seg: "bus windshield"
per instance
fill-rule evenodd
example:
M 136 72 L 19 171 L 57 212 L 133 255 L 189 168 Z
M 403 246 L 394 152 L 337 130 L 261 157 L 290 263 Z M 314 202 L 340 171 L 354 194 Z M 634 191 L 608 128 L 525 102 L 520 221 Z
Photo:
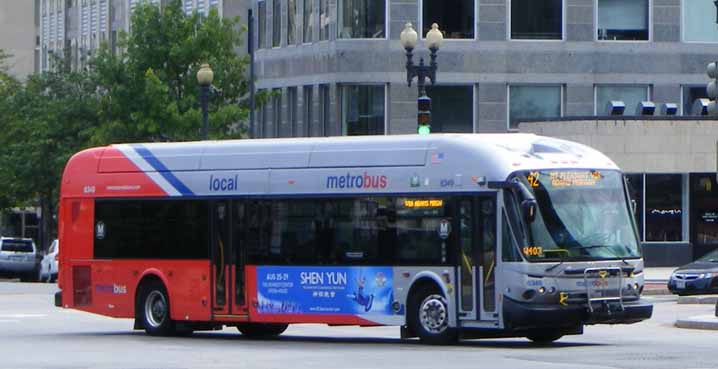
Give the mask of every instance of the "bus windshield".
M 624 184 L 621 173 L 614 171 L 580 170 L 555 170 L 551 171 L 534 171 L 519 173 L 518 177 L 534 195 L 538 206 L 535 220 L 528 225 L 533 244 L 522 248 L 522 252 L 528 260 L 536 261 L 548 259 L 573 260 L 591 260 L 631 258 L 640 257 L 640 253 L 635 229 L 624 190 Z

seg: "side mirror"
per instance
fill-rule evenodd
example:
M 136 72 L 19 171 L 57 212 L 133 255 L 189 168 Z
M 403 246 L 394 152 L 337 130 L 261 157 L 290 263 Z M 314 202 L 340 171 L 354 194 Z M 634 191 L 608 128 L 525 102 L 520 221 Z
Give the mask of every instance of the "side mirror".
M 537 211 L 537 204 L 535 200 L 531 199 L 532 200 L 526 200 L 522 201 L 521 206 L 522 215 L 527 223 L 533 223 L 535 219 Z

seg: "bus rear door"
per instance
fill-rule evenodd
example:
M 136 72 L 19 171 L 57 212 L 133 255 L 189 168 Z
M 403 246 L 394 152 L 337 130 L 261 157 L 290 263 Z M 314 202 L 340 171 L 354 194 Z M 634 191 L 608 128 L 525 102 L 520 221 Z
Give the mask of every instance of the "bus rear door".
M 210 243 L 211 241 L 213 300 L 213 316 L 247 316 L 245 293 L 245 254 L 242 245 L 244 207 L 238 202 L 232 202 L 228 200 L 218 200 L 212 202 L 211 232 Z
M 457 207 L 458 215 L 459 238 L 458 267 L 459 279 L 458 283 L 459 293 L 459 319 L 467 321 L 477 321 L 489 322 L 492 327 L 498 323 L 496 278 L 497 256 L 497 201 L 495 195 L 481 195 L 479 196 L 461 198 Z

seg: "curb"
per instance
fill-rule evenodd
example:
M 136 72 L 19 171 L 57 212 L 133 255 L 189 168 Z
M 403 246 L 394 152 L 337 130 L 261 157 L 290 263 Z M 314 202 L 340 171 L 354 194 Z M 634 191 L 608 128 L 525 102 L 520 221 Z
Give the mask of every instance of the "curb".
M 677 303 L 680 304 L 699 304 L 714 305 L 718 304 L 718 296 L 706 296 L 700 295 L 698 296 L 679 296 Z
M 668 289 L 664 288 L 656 288 L 654 289 L 644 289 L 642 293 L 640 294 L 643 296 L 652 296 L 667 295 L 671 295 L 671 293 Z
M 679 328 L 688 329 L 713 330 L 718 330 L 718 318 L 712 315 L 706 315 L 694 317 L 690 319 L 678 320 L 675 322 L 675 326 Z

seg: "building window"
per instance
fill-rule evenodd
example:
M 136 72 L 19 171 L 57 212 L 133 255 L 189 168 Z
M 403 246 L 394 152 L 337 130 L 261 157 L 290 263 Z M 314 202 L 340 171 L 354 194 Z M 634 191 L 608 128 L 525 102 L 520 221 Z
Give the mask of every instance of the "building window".
M 279 47 L 281 40 L 281 0 L 273 0 L 273 16 L 272 23 L 273 27 L 272 42 L 272 47 Z
M 317 134 L 314 128 L 313 99 L 313 86 L 305 86 L 303 89 L 304 118 L 303 131 L 302 136 L 307 137 L 316 136 Z
M 563 5 L 562 0 L 510 0 L 511 4 L 511 39 L 530 39 L 561 40 L 563 36 Z
M 288 124 L 289 125 L 288 129 L 287 136 L 291 137 L 295 137 L 299 132 L 297 126 L 298 125 L 297 108 L 298 103 L 297 88 L 295 87 L 289 87 L 287 90 L 288 104 L 287 108 Z
M 274 95 L 272 100 L 273 124 L 272 137 L 279 137 L 280 129 L 281 124 L 282 126 L 282 117 L 281 113 L 282 109 L 282 89 L 274 89 L 273 92 Z
M 597 34 L 598 40 L 649 40 L 649 0 L 598 0 L 598 27 Z
M 638 230 L 639 238 L 642 242 L 644 240 L 643 229 L 643 214 L 644 210 L 643 197 L 644 199 L 643 193 L 644 185 L 643 174 L 627 174 L 626 179 L 628 186 L 629 195 L 632 202 L 631 204 Z
M 362 85 L 346 85 L 342 87 L 342 135 L 348 136 L 357 135 L 384 135 L 384 103 L 385 89 L 383 85 L 376 86 Z
M 473 39 L 475 34 L 474 31 L 475 25 L 474 14 L 475 0 L 423 0 L 422 9 L 422 35 L 426 35 L 433 23 L 437 23 L 444 34 L 445 38 L 454 39 Z
M 329 25 L 331 19 L 329 13 L 329 5 L 328 0 L 319 0 L 320 12 L 320 41 L 329 40 Z
M 693 109 L 696 100 L 708 98 L 706 88 L 705 86 L 684 86 L 683 89 L 682 114 L 686 116 L 697 115 L 701 114 L 694 114 Z
M 561 117 L 562 113 L 562 88 L 559 84 L 554 86 L 509 86 L 509 128 L 513 129 L 517 128 L 522 119 L 549 118 Z
M 596 87 L 596 115 L 609 115 L 609 103 L 612 101 L 622 101 L 625 105 L 625 115 L 635 115 L 636 110 L 640 102 L 648 100 L 648 86 L 636 86 L 614 85 L 600 85 Z
M 329 85 L 319 85 L 319 103 L 321 111 L 321 136 L 327 137 L 331 135 L 330 125 L 331 123 L 331 108 L 330 89 Z
M 645 233 L 647 242 L 677 242 L 683 240 L 683 196 L 682 175 L 678 174 L 646 174 L 645 179 L 645 206 L 646 216 Z
M 258 43 L 257 48 L 260 49 L 265 47 L 266 29 L 266 1 L 258 1 L 258 23 L 257 21 L 258 28 Z
M 718 27 L 716 24 L 716 7 L 713 0 L 682 0 L 682 23 L 681 28 L 683 31 L 683 37 L 684 41 L 695 42 L 718 42 Z
M 288 0 L 287 23 L 287 45 L 291 45 L 295 44 L 296 40 L 295 38 L 296 24 L 295 20 L 296 16 L 296 0 Z
M 702 254 L 709 249 L 714 249 L 718 244 L 718 185 L 715 180 L 715 173 L 695 173 L 690 175 L 690 186 L 691 190 L 690 194 L 691 210 L 691 243 L 695 246 L 694 251 L 694 258 L 698 257 L 697 252 Z
M 313 41 L 314 15 L 314 8 L 313 4 L 314 0 L 304 0 L 303 11 L 303 43 L 309 43 Z
M 431 132 L 452 133 L 473 133 L 473 86 L 428 86 L 427 93 L 432 100 Z
M 386 0 L 339 0 L 338 5 L 338 22 L 339 38 L 349 39 L 350 38 L 368 38 L 370 39 L 386 37 Z

